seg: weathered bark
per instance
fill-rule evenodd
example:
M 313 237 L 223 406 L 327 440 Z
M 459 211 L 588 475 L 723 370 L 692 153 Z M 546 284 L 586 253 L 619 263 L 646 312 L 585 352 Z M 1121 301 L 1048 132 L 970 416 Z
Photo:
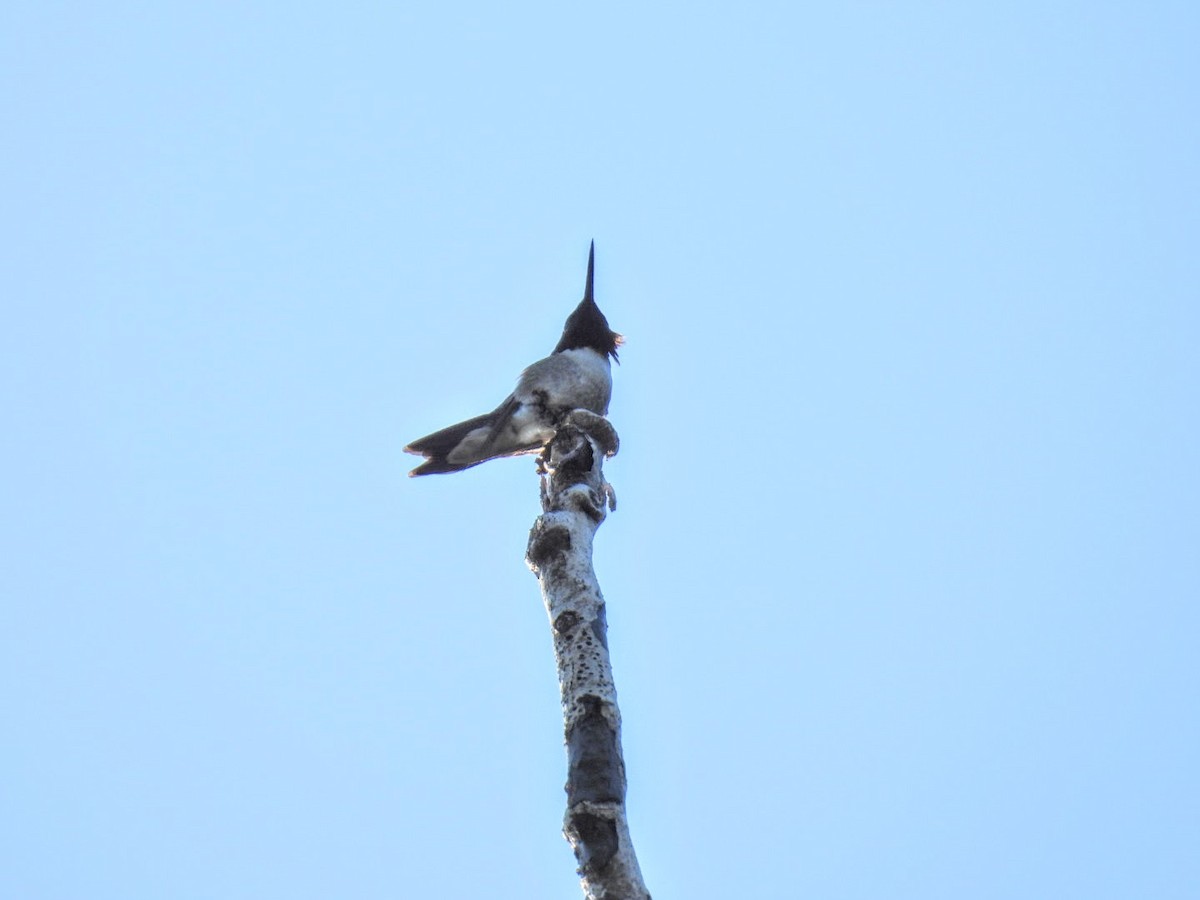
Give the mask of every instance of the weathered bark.
M 615 497 L 602 472 L 603 459 L 616 453 L 617 437 L 608 421 L 579 409 L 570 415 L 543 455 L 542 497 L 543 513 L 534 524 L 528 544 L 527 563 L 538 578 L 551 625 L 559 680 L 568 760 L 567 803 L 563 830 L 575 853 L 585 897 L 591 900 L 651 900 L 640 873 L 628 827 L 625 808 L 626 778 L 620 743 L 620 716 L 608 652 L 604 601 L 592 565 L 592 542 L 608 508 L 615 508 Z

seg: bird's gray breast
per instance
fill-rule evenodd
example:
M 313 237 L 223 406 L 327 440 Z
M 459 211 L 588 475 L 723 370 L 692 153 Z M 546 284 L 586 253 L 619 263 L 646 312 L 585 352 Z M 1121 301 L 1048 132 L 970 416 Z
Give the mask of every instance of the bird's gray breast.
M 555 415 L 578 407 L 606 416 L 611 395 L 611 370 L 608 358 L 589 348 L 574 348 L 554 354 L 529 366 L 520 377 L 515 394 L 522 402 L 543 402 Z

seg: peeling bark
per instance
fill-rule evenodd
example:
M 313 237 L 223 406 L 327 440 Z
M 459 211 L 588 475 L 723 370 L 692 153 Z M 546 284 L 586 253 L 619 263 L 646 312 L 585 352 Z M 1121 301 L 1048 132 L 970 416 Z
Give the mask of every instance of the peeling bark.
M 588 900 L 651 900 L 640 873 L 628 827 L 625 808 L 626 778 L 620 743 L 620 716 L 607 646 L 605 605 L 592 565 L 592 541 L 608 510 L 615 509 L 615 495 L 602 474 L 603 459 L 616 453 L 617 434 L 605 418 L 580 410 L 571 413 L 543 454 L 541 496 L 544 511 L 531 529 L 526 562 L 538 578 L 551 625 L 560 689 L 568 761 L 567 798 L 564 832 L 576 855 L 584 894 Z

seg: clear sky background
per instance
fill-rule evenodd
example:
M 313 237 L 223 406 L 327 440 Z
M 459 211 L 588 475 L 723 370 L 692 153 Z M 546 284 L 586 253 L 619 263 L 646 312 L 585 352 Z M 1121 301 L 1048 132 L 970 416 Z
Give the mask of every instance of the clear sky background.
M 624 718 L 631 823 L 644 872 L 655 898 L 1194 898 L 1200 895 L 1200 253 L 1200 13 L 1192 2 L 501 5 L 11 3 L 0 14 L 2 409 L 0 436 L 0 897 L 20 900 L 193 900 L 578 897 L 573 856 L 560 834 L 565 762 L 548 626 L 523 550 L 539 505 L 532 459 L 499 461 L 456 476 L 409 480 L 405 442 L 499 403 L 523 366 L 550 351 L 581 293 L 589 239 L 597 240 L 597 299 L 626 337 L 610 412 L 624 447 L 606 469 L 621 501 L 595 546 Z

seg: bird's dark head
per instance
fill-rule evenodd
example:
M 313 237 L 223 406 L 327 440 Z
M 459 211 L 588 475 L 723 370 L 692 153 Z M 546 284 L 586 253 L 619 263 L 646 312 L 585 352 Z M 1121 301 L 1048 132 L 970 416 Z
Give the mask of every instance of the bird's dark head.
M 594 241 L 590 247 L 584 298 L 567 319 L 561 339 L 554 350 L 555 354 L 569 349 L 589 347 L 604 355 L 609 355 L 619 362 L 617 349 L 623 342 L 623 336 L 610 329 L 606 318 L 595 302 L 593 286 L 594 276 Z

